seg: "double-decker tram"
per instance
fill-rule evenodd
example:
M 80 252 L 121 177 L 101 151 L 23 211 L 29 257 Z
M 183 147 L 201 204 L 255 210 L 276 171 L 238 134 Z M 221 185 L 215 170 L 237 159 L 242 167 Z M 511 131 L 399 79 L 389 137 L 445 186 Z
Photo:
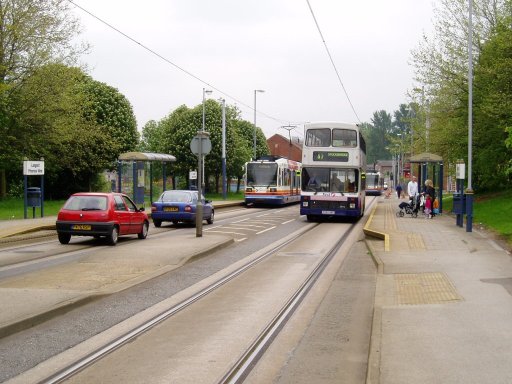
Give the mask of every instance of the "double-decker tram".
M 365 178 L 366 160 L 366 146 L 358 125 L 335 122 L 317 122 L 305 124 L 305 138 L 303 148 L 301 198 L 300 215 L 307 215 L 307 219 L 311 221 L 321 217 L 349 217 L 358 218 L 364 215 L 366 182 Z
M 366 195 L 373 195 L 380 196 L 384 188 L 384 180 L 381 176 L 380 172 L 376 172 L 375 170 L 366 170 Z
M 245 201 L 246 205 L 283 205 L 293 203 L 298 203 L 300 200 L 300 174 L 302 166 L 300 162 L 295 161 L 280 157 L 272 156 L 265 156 L 256 160 L 245 163 Z

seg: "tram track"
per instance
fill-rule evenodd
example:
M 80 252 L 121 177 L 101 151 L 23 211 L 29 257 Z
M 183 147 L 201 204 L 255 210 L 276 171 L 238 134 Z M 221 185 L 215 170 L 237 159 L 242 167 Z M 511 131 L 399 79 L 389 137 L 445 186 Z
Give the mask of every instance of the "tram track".
M 146 333 L 158 325 L 166 321 L 193 304 L 206 297 L 218 289 L 285 247 L 321 224 L 311 222 L 307 227 L 287 237 L 285 241 L 269 246 L 248 262 L 238 266 L 226 276 L 222 276 L 195 293 L 153 316 L 148 320 L 119 335 L 112 340 L 100 346 L 96 346 L 92 351 L 79 358 L 69 362 L 66 366 L 57 369 L 53 366 L 51 375 L 42 375 L 35 381 L 29 382 L 48 383 L 59 383 L 67 380 L 101 360 L 108 355 Z M 222 379 L 219 383 L 241 383 L 249 373 L 251 369 L 265 351 L 310 290 L 350 233 L 355 229 L 352 225 L 350 230 L 338 239 L 336 243 L 329 251 L 278 313 L 268 324 L 250 347 Z M 15 377 L 13 383 L 24 381 L 16 381 Z
M 321 261 L 280 310 L 278 314 L 274 317 L 260 334 L 256 338 L 253 344 L 244 352 L 240 358 L 217 384 L 237 384 L 242 383 L 279 333 L 282 329 L 314 285 L 321 276 L 323 272 L 345 241 L 357 226 L 353 225 L 339 239 Z
M 314 228 L 320 224 L 309 224 L 303 229 L 298 231 L 278 244 L 273 245 L 251 260 L 236 268 L 228 274 L 210 284 L 191 295 L 154 316 L 105 344 L 98 347 L 88 354 L 60 369 L 55 373 L 46 377 L 38 379 L 37 383 L 44 384 L 54 384 L 63 382 L 125 345 L 178 313 L 189 306 L 208 295 L 220 287 L 239 276 L 257 264 L 270 257 L 283 248 Z

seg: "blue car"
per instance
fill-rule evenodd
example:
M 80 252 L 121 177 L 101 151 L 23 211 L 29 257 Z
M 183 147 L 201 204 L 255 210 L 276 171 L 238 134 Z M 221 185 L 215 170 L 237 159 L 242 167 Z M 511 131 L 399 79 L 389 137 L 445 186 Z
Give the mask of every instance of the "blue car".
M 163 192 L 157 201 L 152 203 L 151 212 L 152 219 L 155 227 L 160 227 L 163 221 L 171 222 L 175 224 L 180 222 L 195 223 L 196 219 L 196 209 L 198 201 L 198 191 L 190 190 L 169 190 Z M 214 220 L 214 208 L 210 201 L 204 199 L 203 195 L 201 199 L 203 206 L 203 220 L 206 220 L 208 224 L 212 224 Z

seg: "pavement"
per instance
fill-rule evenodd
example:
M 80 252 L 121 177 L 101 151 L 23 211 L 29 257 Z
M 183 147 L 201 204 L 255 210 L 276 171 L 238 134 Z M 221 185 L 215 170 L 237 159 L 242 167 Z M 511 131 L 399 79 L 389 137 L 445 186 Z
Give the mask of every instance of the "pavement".
M 376 288 L 367 377 L 366 384 L 477 383 L 512 383 L 512 260 L 510 252 L 475 222 L 471 233 L 457 226 L 455 216 L 444 213 L 428 220 L 420 214 L 416 219 L 409 216 L 397 217 L 399 199 L 382 197 L 376 203 L 365 226 L 365 240 L 378 272 Z M 0 338 L 56 315 L 72 306 L 105 294 L 112 293 L 181 265 L 192 257 L 207 253 L 232 241 L 228 237 L 210 235 L 201 237 L 198 242 L 182 241 L 178 254 L 162 255 L 155 264 L 141 263 L 141 258 L 116 255 L 109 249 L 109 265 L 105 267 L 105 258 L 98 254 L 79 268 L 63 265 L 61 276 L 88 275 L 87 284 L 81 285 L 74 281 L 55 279 L 55 274 L 46 276 L 41 272 L 10 278 L 0 284 L 1 309 L 0 316 Z M 0 221 L 0 241 L 16 236 L 53 229 L 55 217 L 22 220 Z M 154 250 L 148 248 L 145 252 L 156 254 Z
M 399 201 L 396 197 L 387 199 L 382 197 L 365 226 L 366 242 L 378 268 L 373 323 L 366 384 L 475 383 L 512 383 L 512 260 L 510 252 L 489 234 L 480 229 L 478 223 L 473 223 L 473 232 L 466 232 L 466 228 L 457 226 L 455 215 L 442 214 L 427 220 L 421 213 L 416 219 L 408 215 L 402 218 L 396 217 Z

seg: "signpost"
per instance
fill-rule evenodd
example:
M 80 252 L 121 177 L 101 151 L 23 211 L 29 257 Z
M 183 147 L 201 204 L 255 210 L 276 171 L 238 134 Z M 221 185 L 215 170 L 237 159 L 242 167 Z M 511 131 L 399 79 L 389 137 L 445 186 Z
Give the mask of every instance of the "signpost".
M 204 186 L 204 178 L 203 159 L 204 155 L 210 153 L 212 147 L 208 132 L 201 130 L 197 134 L 191 141 L 190 146 L 192 153 L 198 156 L 198 172 L 199 174 L 197 186 L 198 186 L 198 200 L 196 208 L 196 237 L 202 237 L 203 208 L 202 199 L 202 193 Z
M 40 206 L 41 216 L 42 218 L 44 215 L 44 208 L 43 204 L 44 196 L 44 160 L 42 159 L 39 161 L 34 161 L 24 160 L 23 163 L 24 187 L 24 219 L 27 219 L 27 206 L 31 206 L 33 209 L 33 218 L 35 218 L 35 208 Z M 41 187 L 34 187 L 28 188 L 28 176 L 35 176 L 41 176 Z

